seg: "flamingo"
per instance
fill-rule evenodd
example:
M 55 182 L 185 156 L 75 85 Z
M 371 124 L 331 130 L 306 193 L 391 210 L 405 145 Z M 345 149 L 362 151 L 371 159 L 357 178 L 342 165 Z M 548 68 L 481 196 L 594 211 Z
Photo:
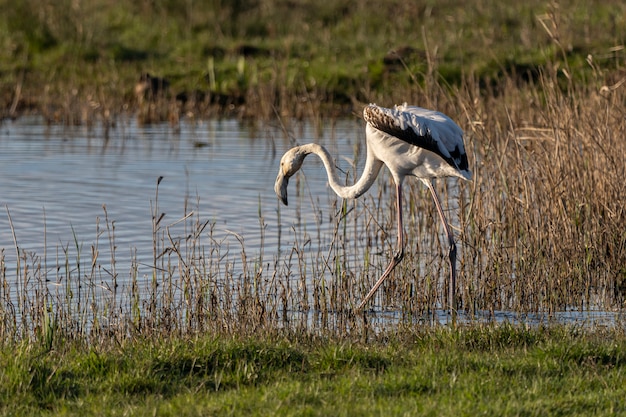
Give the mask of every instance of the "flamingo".
M 451 118 L 439 112 L 405 104 L 390 109 L 371 104 L 365 107 L 363 113 L 366 124 L 367 155 L 364 169 L 359 179 L 351 186 L 342 185 L 336 172 L 330 154 L 323 146 L 313 143 L 295 147 L 287 151 L 281 159 L 280 166 L 274 189 L 279 199 L 287 206 L 287 191 L 288 180 L 300 169 L 306 156 L 313 153 L 322 160 L 328 175 L 329 184 L 339 197 L 347 199 L 354 199 L 359 197 L 371 187 L 383 165 L 387 166 L 393 178 L 396 188 L 397 228 L 397 249 L 389 264 L 381 276 L 358 306 L 357 311 L 362 309 L 384 281 L 404 257 L 404 244 L 402 210 L 402 187 L 405 177 L 410 176 L 419 178 L 430 191 L 449 243 L 450 286 L 449 291 L 450 311 L 454 316 L 456 312 L 455 296 L 456 274 L 456 246 L 453 234 L 447 221 L 433 184 L 434 179 L 444 177 L 456 177 L 466 180 L 471 180 L 472 176 L 468 166 L 468 161 L 463 140 L 463 131 Z

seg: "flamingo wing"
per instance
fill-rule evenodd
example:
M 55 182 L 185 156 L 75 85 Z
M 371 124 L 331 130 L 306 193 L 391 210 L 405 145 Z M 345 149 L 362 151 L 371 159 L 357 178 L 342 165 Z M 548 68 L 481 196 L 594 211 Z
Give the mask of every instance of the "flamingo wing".
M 439 112 L 405 104 L 391 109 L 371 104 L 364 109 L 364 119 L 375 128 L 387 134 L 436 154 L 451 166 L 459 171 L 469 172 L 468 161 L 463 142 L 463 132 L 458 125 L 447 116 Z

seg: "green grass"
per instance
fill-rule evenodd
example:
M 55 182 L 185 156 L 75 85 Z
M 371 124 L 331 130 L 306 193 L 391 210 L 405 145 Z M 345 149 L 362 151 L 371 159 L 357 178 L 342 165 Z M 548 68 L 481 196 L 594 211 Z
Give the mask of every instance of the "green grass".
M 591 5 L 583 0 L 562 1 L 557 4 L 539 0 L 503 3 L 491 0 L 406 2 L 395 0 L 381 4 L 355 0 L 339 0 L 326 5 L 312 0 L 286 1 L 282 0 L 182 2 L 163 0 L 135 4 L 116 0 L 98 0 L 87 2 L 23 0 L 0 0 L 0 7 L 5 11 L 0 18 L 0 102 L 5 108 L 4 115 L 32 111 L 43 113 L 53 121 L 72 123 L 95 123 L 135 109 L 132 90 L 141 72 L 147 71 L 172 81 L 171 95 L 198 90 L 208 93 L 213 104 L 221 103 L 222 111 L 230 110 L 229 102 L 246 103 L 231 114 L 260 118 L 275 117 L 275 111 L 292 116 L 324 114 L 349 114 L 353 100 L 364 102 L 373 101 L 386 104 L 416 99 L 410 90 L 430 84 L 433 77 L 446 86 L 461 86 L 468 76 L 482 81 L 486 87 L 501 84 L 509 74 L 536 80 L 539 69 L 558 72 L 578 82 L 587 82 L 594 76 L 619 77 L 623 68 L 626 6 L 621 1 L 613 0 Z M 384 63 L 387 53 L 409 47 L 412 52 L 403 55 L 403 63 Z M 192 110 L 203 117 L 214 114 L 202 106 Z
M 409 329 L 383 335 L 369 341 L 328 340 L 292 335 L 269 338 L 219 339 L 208 335 L 184 339 L 128 340 L 123 343 L 97 346 L 63 342 L 49 351 L 39 351 L 32 345 L 4 343 L 0 360 L 0 412 L 4 415 L 266 415 L 435 415 L 439 416 L 494 415 L 617 415 L 626 412 L 626 338 L 620 330 L 593 331 L 570 327 L 525 328 L 502 325 L 498 326 L 474 326 L 452 330 L 445 328 Z

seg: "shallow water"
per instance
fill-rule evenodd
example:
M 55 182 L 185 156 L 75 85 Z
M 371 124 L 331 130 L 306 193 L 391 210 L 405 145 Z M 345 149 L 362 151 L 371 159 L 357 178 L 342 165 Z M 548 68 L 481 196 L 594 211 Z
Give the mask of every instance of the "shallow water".
M 253 127 L 234 120 L 220 120 L 186 123 L 175 129 L 168 125 L 137 126 L 133 119 L 118 123 L 106 136 L 102 130 L 79 127 L 47 126 L 39 118 L 23 118 L 0 125 L 0 238 L 6 269 L 5 274 L 10 285 L 17 285 L 17 274 L 16 245 L 22 257 L 41 258 L 43 273 L 52 286 L 58 284 L 58 266 L 68 252 L 89 262 L 94 247 L 99 249 L 99 261 L 107 267 L 109 237 L 114 234 L 116 266 L 122 283 L 130 278 L 131 261 L 145 269 L 139 275 L 149 275 L 153 259 L 152 212 L 165 213 L 160 225 L 175 228 L 179 220 L 191 212 L 201 221 L 210 221 L 213 226 L 212 236 L 223 245 L 241 250 L 241 238 L 247 252 L 253 257 L 262 252 L 269 258 L 279 259 L 281 250 L 288 251 L 300 236 L 298 229 L 314 236 L 309 244 L 298 244 L 312 252 L 326 251 L 334 238 L 336 224 L 332 219 L 337 217 L 336 198 L 327 185 L 326 174 L 317 158 L 309 158 L 303 169 L 304 179 L 299 203 L 293 201 L 296 185 L 290 183 L 290 207 L 281 207 L 272 189 L 281 155 L 293 145 L 315 141 L 328 147 L 340 169 L 353 173 L 351 158 L 359 144 L 363 146 L 362 125 L 354 120 L 339 121 L 319 132 L 308 124 L 295 124 L 286 135 L 278 126 Z M 476 317 L 459 316 L 461 320 L 504 321 L 534 324 L 546 321 L 615 323 L 619 318 L 608 312 L 565 312 L 552 315 L 520 315 L 509 312 L 481 313 Z M 384 306 L 376 320 L 383 322 L 400 320 L 398 311 L 385 312 Z M 373 262 L 385 267 L 389 253 L 385 250 L 372 256 Z M 431 320 L 441 323 L 449 321 L 446 312 L 441 310 L 433 313 Z M 364 161 L 360 160 L 355 166 L 359 173 Z M 157 181 L 162 176 L 158 189 L 158 211 L 157 206 Z M 115 232 L 106 231 L 107 221 Z M 370 193 L 376 194 L 376 184 Z
M 73 233 L 81 243 L 95 238 L 96 218 L 104 218 L 103 204 L 116 226 L 116 239 L 119 247 L 141 247 L 151 241 L 151 204 L 155 199 L 157 179 L 163 177 L 159 190 L 159 206 L 170 222 L 183 215 L 186 200 L 196 209 L 196 196 L 200 201 L 198 208 L 202 215 L 213 217 L 220 226 L 242 231 L 254 225 L 259 199 L 267 210 L 276 206 L 271 186 L 276 167 L 273 148 L 267 138 L 256 138 L 234 121 L 222 121 L 183 127 L 179 135 L 166 125 L 139 128 L 131 122 L 114 130 L 107 141 L 101 134 L 78 128 L 48 127 L 35 118 L 3 125 L 0 134 L 0 170 L 3 180 L 0 185 L 0 201 L 8 208 L 20 248 L 42 252 L 46 240 L 48 248 L 73 242 Z M 6 212 L 0 217 L 0 248 L 13 248 L 11 229 Z
M 259 211 L 267 224 L 264 246 L 271 252 L 277 244 L 277 200 L 273 188 L 280 156 L 293 144 L 279 130 L 269 127 L 258 131 L 231 119 L 182 125 L 178 133 L 168 125 L 139 127 L 132 121 L 113 130 L 106 140 L 100 131 L 44 125 L 40 119 L 24 118 L 0 127 L 0 203 L 6 207 L 0 215 L 0 248 L 4 248 L 7 256 L 14 251 L 13 228 L 20 249 L 40 253 L 74 243 L 74 234 L 80 243 L 89 243 L 95 239 L 97 219 L 104 224 L 104 205 L 110 220 L 114 221 L 116 241 L 119 249 L 151 247 L 152 237 L 151 211 L 156 199 L 157 179 L 163 177 L 158 189 L 159 212 L 167 213 L 163 223 L 173 223 L 192 210 L 202 218 L 213 220 L 218 231 L 231 231 L 244 236 L 247 248 L 258 249 L 260 244 Z M 322 194 L 327 192 L 322 170 L 310 169 L 311 194 Z M 355 122 L 336 123 L 332 136 L 341 135 L 353 137 Z M 350 141 L 334 141 L 333 150 L 350 154 L 352 150 Z M 303 126 L 303 138 L 315 139 L 315 133 Z M 283 209 L 283 222 L 289 222 L 293 213 Z M 320 139 L 322 143 L 329 140 L 329 135 Z
M 201 222 L 211 222 L 211 239 L 219 243 L 222 251 L 237 255 L 243 246 L 251 259 L 263 252 L 270 258 L 280 256 L 281 244 L 285 249 L 292 246 L 296 228 L 316 232 L 322 245 L 328 245 L 332 239 L 323 237 L 333 232 L 332 214 L 320 214 L 321 208 L 294 199 L 296 185 L 290 183 L 290 205 L 287 209 L 279 203 L 273 189 L 280 158 L 285 151 L 297 143 L 317 141 L 338 155 L 352 155 L 355 141 L 362 140 L 355 120 L 339 121 L 320 133 L 308 125 L 294 123 L 286 134 L 282 128 L 270 126 L 258 128 L 232 120 L 220 120 L 186 123 L 175 129 L 167 124 L 139 126 L 131 119 L 121 122 L 106 135 L 102 130 L 79 127 L 47 126 L 39 118 L 23 118 L 0 125 L 0 230 L 0 247 L 6 267 L 5 273 L 13 299 L 19 288 L 17 253 L 34 265 L 40 263 L 49 290 L 61 286 L 63 262 L 67 259 L 74 269 L 79 261 L 88 269 L 94 252 L 98 253 L 98 264 L 108 273 L 113 267 L 110 260 L 114 257 L 118 283 L 122 285 L 132 278 L 131 264 L 139 267 L 136 275 L 146 277 L 153 271 L 153 211 L 157 219 L 163 212 L 158 239 L 163 239 L 169 226 L 176 239 L 189 232 L 181 219 L 190 213 Z M 326 196 L 336 199 L 327 186 L 325 172 L 316 158 L 311 158 L 303 172 L 306 184 L 302 189 L 318 202 Z M 307 251 L 316 251 L 318 247 L 314 242 L 306 245 Z M 350 168 L 348 160 L 338 159 L 338 165 Z M 329 210 L 330 204 L 325 200 L 323 210 Z M 114 236 L 114 255 L 110 248 Z M 32 281 L 29 290 L 38 288 Z

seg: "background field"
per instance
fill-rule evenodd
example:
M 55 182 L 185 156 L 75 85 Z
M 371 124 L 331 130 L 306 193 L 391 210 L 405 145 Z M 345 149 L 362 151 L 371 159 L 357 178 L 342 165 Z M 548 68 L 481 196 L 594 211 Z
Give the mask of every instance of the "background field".
M 507 87 L 509 77 L 516 82 L 537 82 L 541 73 L 557 76 L 560 83 L 581 83 L 598 87 L 618 83 L 623 75 L 626 6 L 621 1 L 589 2 L 578 0 L 555 2 L 533 0 L 506 4 L 498 1 L 387 1 L 376 5 L 367 1 L 341 0 L 326 4 L 308 0 L 173 1 L 160 0 L 129 3 L 111 0 L 77 1 L 1 0 L 3 14 L 0 20 L 0 96 L 4 116 L 30 111 L 40 111 L 55 122 L 88 123 L 136 110 L 132 88 L 143 71 L 171 81 L 171 96 L 184 93 L 193 113 L 206 116 L 218 111 L 258 119 L 283 115 L 316 117 L 322 114 L 349 114 L 355 102 L 422 102 L 434 84 L 454 89 L 470 82 L 491 93 Z

